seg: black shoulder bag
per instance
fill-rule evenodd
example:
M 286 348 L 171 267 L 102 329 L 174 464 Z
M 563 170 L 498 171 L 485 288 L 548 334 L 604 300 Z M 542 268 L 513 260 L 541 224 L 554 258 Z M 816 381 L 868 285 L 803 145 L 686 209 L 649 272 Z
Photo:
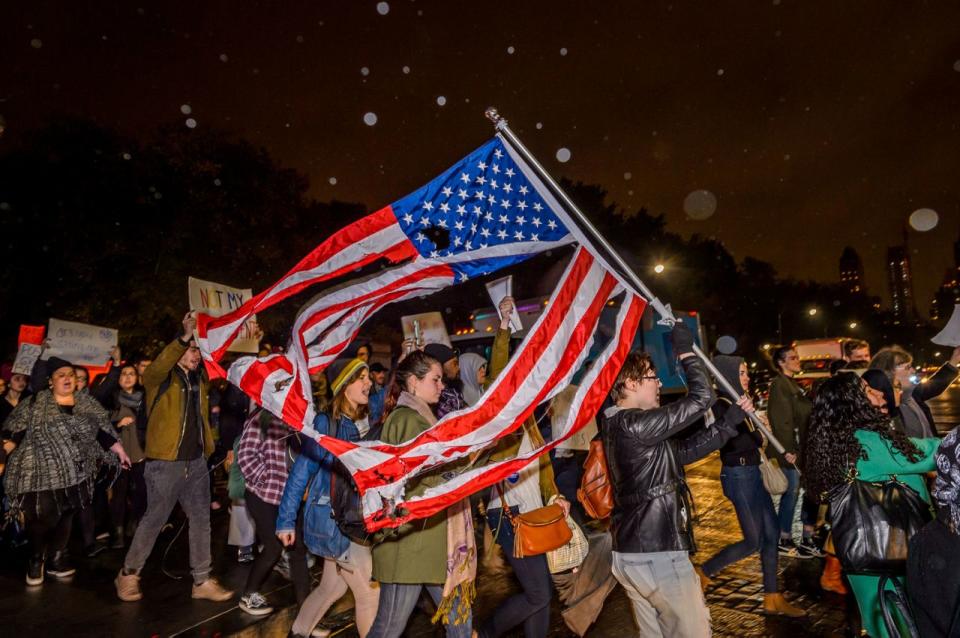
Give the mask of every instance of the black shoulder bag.
M 859 480 L 855 469 L 851 468 L 847 480 L 830 491 L 828 496 L 833 541 L 837 556 L 846 572 L 857 574 L 901 574 L 905 573 L 908 544 L 911 537 L 932 519 L 931 508 L 916 491 L 892 476 L 890 480 L 875 482 Z

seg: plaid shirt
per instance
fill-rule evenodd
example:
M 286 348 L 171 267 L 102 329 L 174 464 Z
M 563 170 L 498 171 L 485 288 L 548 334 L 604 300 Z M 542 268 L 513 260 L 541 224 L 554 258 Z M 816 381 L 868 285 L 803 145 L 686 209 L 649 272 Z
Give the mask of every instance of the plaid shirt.
M 248 490 L 265 502 L 274 505 L 280 504 L 288 475 L 287 458 L 288 438 L 292 431 L 281 421 L 271 416 L 265 439 L 261 435 L 260 415 L 263 413 L 259 411 L 246 421 L 240 443 L 237 458 L 237 462 L 243 475 Z
M 451 412 L 468 407 L 462 395 L 458 389 L 449 386 L 445 386 L 441 393 L 436 409 L 437 419 L 441 418 Z

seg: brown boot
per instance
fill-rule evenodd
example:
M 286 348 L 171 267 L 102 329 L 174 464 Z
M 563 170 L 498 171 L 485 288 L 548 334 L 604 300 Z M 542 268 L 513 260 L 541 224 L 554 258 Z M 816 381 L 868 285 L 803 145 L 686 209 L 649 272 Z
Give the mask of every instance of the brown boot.
M 836 557 L 828 554 L 826 557 L 823 571 L 820 580 L 820 585 L 823 590 L 843 595 L 847 595 L 848 590 L 844 583 L 842 576 L 842 570 L 840 562 Z
M 704 594 L 709 586 L 710 587 L 713 583 L 712 579 L 703 572 L 702 567 L 698 565 L 694 565 L 694 569 L 696 573 L 699 578 L 701 588 Z
M 778 615 L 796 618 L 805 616 L 807 612 L 797 607 L 793 606 L 779 593 L 765 593 L 763 607 L 765 615 Z
M 127 602 L 137 601 L 142 599 L 142 593 L 139 582 L 141 577 L 137 574 L 124 574 L 122 568 L 115 580 L 115 585 L 118 598 L 122 601 Z
M 234 596 L 234 592 L 225 589 L 213 578 L 209 578 L 199 585 L 194 585 L 192 589 L 192 598 L 197 599 L 204 599 L 216 602 L 223 602 L 229 600 Z

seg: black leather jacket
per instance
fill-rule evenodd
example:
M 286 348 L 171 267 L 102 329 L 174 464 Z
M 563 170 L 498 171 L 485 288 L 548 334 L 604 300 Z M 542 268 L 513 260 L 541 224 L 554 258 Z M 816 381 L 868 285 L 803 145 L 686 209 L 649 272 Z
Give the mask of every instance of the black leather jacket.
M 719 448 L 736 433 L 736 427 L 725 419 L 681 441 L 671 441 L 671 437 L 704 415 L 716 398 L 702 364 L 695 356 L 681 360 L 688 383 L 688 395 L 682 399 L 663 407 L 649 410 L 608 408 L 603 433 L 603 440 L 614 497 L 612 520 L 613 550 L 622 553 L 641 553 L 675 551 L 695 551 L 691 521 L 691 499 L 685 481 L 683 467 Z

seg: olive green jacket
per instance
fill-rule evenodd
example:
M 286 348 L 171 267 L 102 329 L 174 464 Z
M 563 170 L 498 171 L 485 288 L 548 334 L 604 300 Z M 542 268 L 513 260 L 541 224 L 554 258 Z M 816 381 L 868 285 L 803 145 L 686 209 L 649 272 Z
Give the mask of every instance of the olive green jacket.
M 812 404 L 798 384 L 787 376 L 780 374 L 771 382 L 767 411 L 772 433 L 784 447 L 786 452 L 800 455 L 806 435 Z M 777 458 L 781 467 L 789 467 L 782 454 L 777 453 L 771 444 L 767 451 L 768 457 Z
M 173 339 L 144 371 L 143 376 L 148 417 L 145 454 L 146 458 L 170 461 L 176 460 L 185 426 L 186 397 L 188 388 L 184 373 L 176 364 L 189 347 L 178 339 Z M 209 423 L 209 406 L 208 401 L 209 379 L 202 367 L 199 371 L 200 383 L 200 413 L 204 456 L 208 457 L 214 452 L 214 435 Z M 158 399 L 158 394 L 169 377 L 169 385 Z
M 397 528 L 395 535 L 387 535 L 384 541 L 373 548 L 373 578 L 382 583 L 421 584 L 443 584 L 446 579 L 447 545 L 447 511 L 443 510 L 427 518 L 414 520 Z M 384 422 L 381 440 L 386 443 L 397 444 L 408 441 L 430 427 L 429 423 L 413 409 L 401 406 L 394 409 Z M 437 471 L 428 473 L 408 483 L 407 496 L 417 496 L 430 487 L 444 483 L 443 473 L 452 471 L 451 465 L 445 465 Z

